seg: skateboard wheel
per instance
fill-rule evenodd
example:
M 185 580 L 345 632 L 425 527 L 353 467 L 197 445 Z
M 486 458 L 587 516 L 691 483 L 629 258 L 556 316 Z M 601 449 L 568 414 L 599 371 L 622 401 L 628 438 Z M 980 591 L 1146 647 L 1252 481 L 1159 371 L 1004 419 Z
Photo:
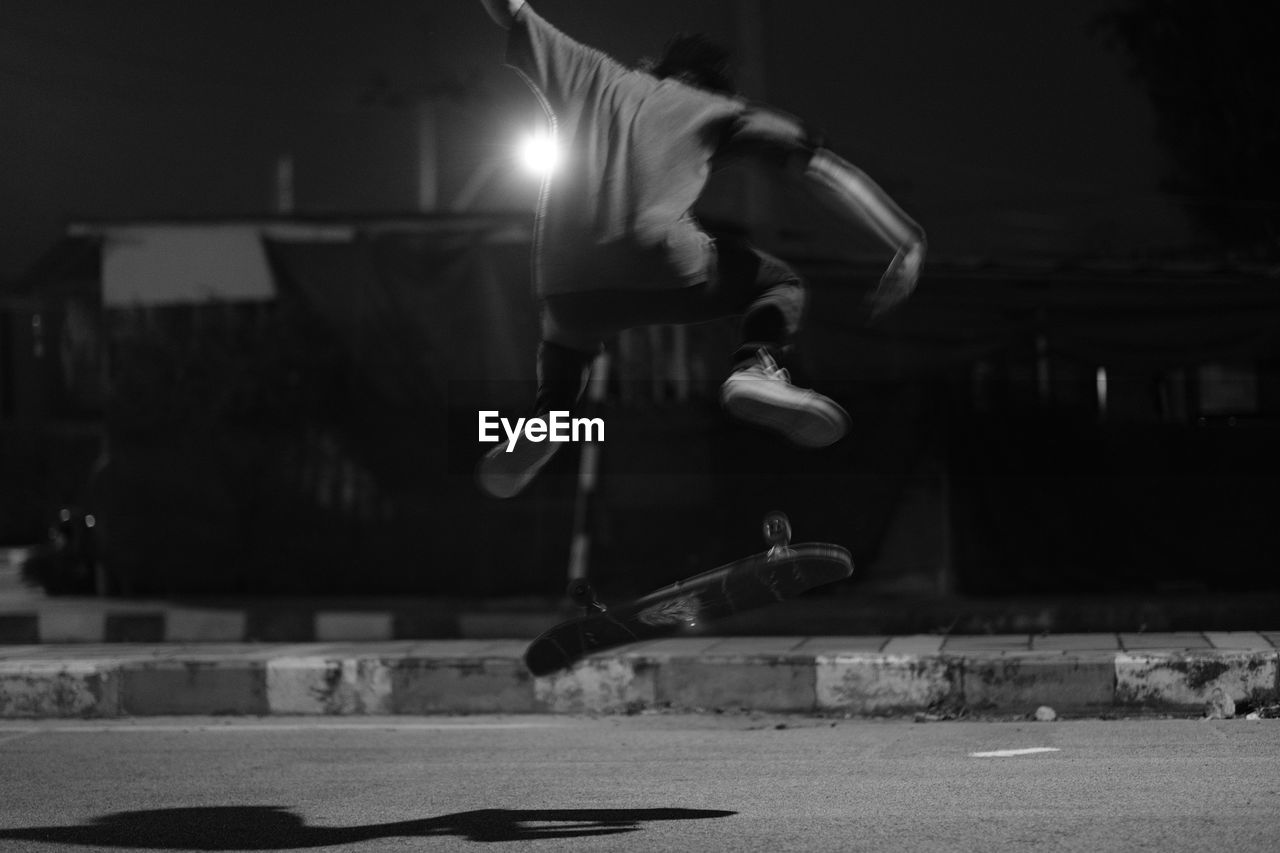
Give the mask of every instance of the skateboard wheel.
M 780 511 L 773 511 L 766 515 L 763 522 L 763 532 L 766 543 L 771 547 L 785 546 L 789 544 L 792 534 L 791 526 L 788 517 Z
M 578 578 L 570 581 L 566 591 L 567 596 L 576 604 L 582 607 L 588 607 L 596 601 L 596 596 L 593 586 L 584 578 Z

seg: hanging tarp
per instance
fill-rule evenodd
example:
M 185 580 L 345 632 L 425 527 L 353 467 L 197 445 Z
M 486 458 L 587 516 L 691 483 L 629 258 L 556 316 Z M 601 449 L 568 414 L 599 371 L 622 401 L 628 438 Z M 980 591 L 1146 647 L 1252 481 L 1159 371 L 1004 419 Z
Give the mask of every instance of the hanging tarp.
M 260 229 L 252 225 L 162 225 L 111 226 L 102 242 L 103 297 L 106 307 L 165 305 L 219 301 L 269 300 L 275 296 L 275 288 L 260 238 Z

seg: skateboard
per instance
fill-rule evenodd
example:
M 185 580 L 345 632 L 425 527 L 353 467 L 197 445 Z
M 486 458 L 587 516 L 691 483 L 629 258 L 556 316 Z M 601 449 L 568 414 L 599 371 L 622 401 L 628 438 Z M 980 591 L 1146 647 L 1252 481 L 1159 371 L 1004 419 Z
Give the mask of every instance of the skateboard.
M 693 576 L 657 590 L 631 602 L 610 609 L 600 602 L 586 579 L 576 579 L 569 584 L 568 596 L 583 609 L 582 615 L 556 625 L 535 638 L 525 652 L 524 661 L 532 675 L 542 676 L 567 668 L 590 654 L 646 640 L 699 630 L 708 622 L 798 596 L 811 589 L 849 577 L 854 569 L 849 551 L 841 546 L 824 543 L 790 544 L 791 525 L 784 513 L 772 512 L 765 517 L 763 527 L 768 550 Z

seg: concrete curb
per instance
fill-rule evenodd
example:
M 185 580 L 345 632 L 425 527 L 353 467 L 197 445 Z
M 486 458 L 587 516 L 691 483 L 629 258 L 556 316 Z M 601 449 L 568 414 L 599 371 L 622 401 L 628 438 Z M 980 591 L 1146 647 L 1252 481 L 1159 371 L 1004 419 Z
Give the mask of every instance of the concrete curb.
M 0 658 L 0 718 L 235 714 L 264 715 L 466 714 L 471 713 L 631 713 L 647 710 L 729 710 L 866 715 L 975 712 L 1022 714 L 1048 704 L 1060 713 L 1090 715 L 1150 710 L 1199 713 L 1218 690 L 1242 705 L 1280 702 L 1280 650 L 1270 648 L 1127 651 L 1000 651 L 897 653 L 864 648 L 894 644 L 841 638 L 702 638 L 659 641 L 593 657 L 564 673 L 533 679 L 521 664 L 524 641 L 445 641 L 335 645 L 208 647 L 195 646 L 8 648 Z

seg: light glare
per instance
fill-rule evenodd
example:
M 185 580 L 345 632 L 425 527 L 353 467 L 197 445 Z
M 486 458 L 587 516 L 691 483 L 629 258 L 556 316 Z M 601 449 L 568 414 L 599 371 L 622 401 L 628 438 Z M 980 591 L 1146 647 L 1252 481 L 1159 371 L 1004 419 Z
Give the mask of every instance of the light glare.
M 528 135 L 521 144 L 519 152 L 520 161 L 525 169 L 534 175 L 545 176 L 554 171 L 559 159 L 559 154 L 554 138 L 550 133 L 544 131 Z

